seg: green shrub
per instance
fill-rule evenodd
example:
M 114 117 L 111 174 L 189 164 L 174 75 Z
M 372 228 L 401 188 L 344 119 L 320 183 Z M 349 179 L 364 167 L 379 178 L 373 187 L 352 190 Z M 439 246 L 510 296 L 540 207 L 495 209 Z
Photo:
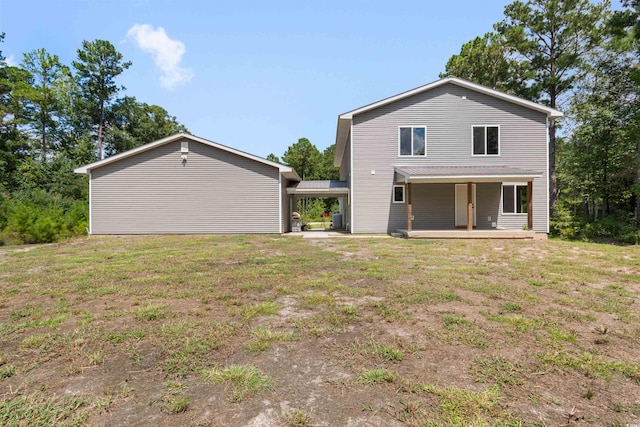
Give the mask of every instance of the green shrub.
M 0 218 L 4 227 L 0 235 L 0 240 L 4 243 L 26 244 L 37 243 L 49 243 L 57 241 L 63 238 L 84 233 L 88 223 L 88 211 L 87 202 L 80 200 L 75 200 L 46 192 L 42 190 L 30 190 L 12 194 L 3 200 Z
M 640 226 L 631 213 L 625 212 L 615 212 L 603 218 L 592 219 L 588 219 L 578 215 L 574 216 L 569 209 L 559 204 L 555 216 L 551 223 L 552 234 L 564 238 L 575 238 L 587 240 L 609 239 L 630 244 L 636 244 L 640 243 Z
M 66 213 L 64 218 L 65 222 L 65 226 L 71 235 L 80 235 L 85 234 L 89 225 L 89 220 L 88 203 L 84 200 L 75 200 L 70 208 Z
M 571 209 L 560 203 L 557 206 L 555 215 L 550 222 L 551 234 L 560 237 L 569 239 L 578 237 L 584 225 L 580 218 L 572 214 Z

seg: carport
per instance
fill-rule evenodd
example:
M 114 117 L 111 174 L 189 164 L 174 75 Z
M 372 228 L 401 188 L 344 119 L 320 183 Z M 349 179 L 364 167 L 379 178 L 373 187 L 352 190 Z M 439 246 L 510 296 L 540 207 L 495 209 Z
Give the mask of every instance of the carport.
M 293 183 L 285 189 L 289 199 L 290 217 L 299 198 L 329 198 L 333 197 L 338 198 L 339 204 L 339 209 L 342 216 L 342 229 L 348 221 L 344 207 L 348 205 L 349 199 L 349 190 L 347 181 L 333 180 L 305 180 Z

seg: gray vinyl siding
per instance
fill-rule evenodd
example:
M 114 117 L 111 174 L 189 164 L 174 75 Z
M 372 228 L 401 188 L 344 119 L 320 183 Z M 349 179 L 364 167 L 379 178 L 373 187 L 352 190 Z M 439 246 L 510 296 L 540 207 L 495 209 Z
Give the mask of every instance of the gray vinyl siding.
M 355 209 L 352 221 L 353 232 L 391 232 L 397 230 L 399 224 L 406 224 L 406 210 L 391 203 L 392 186 L 394 182 L 394 166 L 503 166 L 542 172 L 543 176 L 533 181 L 533 225 L 536 232 L 547 232 L 548 217 L 547 198 L 547 131 L 545 114 L 502 100 L 451 84 L 446 84 L 436 88 L 354 116 L 351 139 L 353 146 L 353 197 Z M 398 152 L 398 126 L 427 126 L 427 157 L 399 157 Z M 472 125 L 500 125 L 500 156 L 472 156 Z M 493 221 L 497 220 L 498 226 L 521 228 L 521 224 L 511 224 L 512 219 L 500 214 L 500 194 L 492 190 L 489 194 L 483 193 L 478 186 L 477 201 L 478 205 L 491 212 Z M 445 224 L 444 212 L 451 212 L 450 224 L 454 224 L 453 209 L 448 210 L 446 203 L 437 215 L 430 209 L 438 224 Z M 417 189 L 413 194 L 414 210 L 419 199 L 421 190 Z M 421 227 L 418 217 L 414 212 L 416 230 Z M 480 211 L 476 218 L 480 221 Z
M 93 234 L 175 234 L 208 233 L 279 233 L 279 169 L 223 150 L 189 140 L 188 160 L 183 165 L 180 153 L 181 140 L 178 140 L 98 168 L 91 171 L 91 228 Z
M 455 228 L 455 183 L 438 183 L 436 184 L 412 184 L 412 211 L 414 218 L 413 229 L 446 230 Z M 501 188 L 499 183 L 477 183 L 476 188 L 476 228 L 480 230 L 487 230 L 494 229 L 491 223 L 496 223 L 499 209 L 498 204 Z M 396 229 L 407 229 L 407 203 L 402 204 L 392 204 L 390 217 L 393 221 L 388 225 Z
M 501 183 L 478 183 L 476 187 L 476 225 L 478 230 L 488 230 L 498 228 L 500 228 L 500 222 L 499 218 L 501 195 Z M 522 224 L 515 228 L 522 229 Z M 525 224 L 526 222 L 526 214 L 525 216 Z
M 340 180 L 347 181 L 349 186 L 351 186 L 351 176 L 350 172 L 351 164 L 351 134 L 349 134 L 347 138 L 347 142 L 345 148 L 340 168 Z M 344 228 L 350 229 L 351 220 L 350 218 L 351 214 L 351 210 L 352 196 L 344 199 L 343 211 L 342 213 L 343 217 L 342 219 Z

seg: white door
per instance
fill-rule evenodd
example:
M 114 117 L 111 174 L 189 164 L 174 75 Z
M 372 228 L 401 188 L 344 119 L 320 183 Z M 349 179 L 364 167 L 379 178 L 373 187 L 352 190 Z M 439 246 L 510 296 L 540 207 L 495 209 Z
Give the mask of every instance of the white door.
M 467 184 L 455 184 L 455 227 L 467 227 Z M 476 185 L 472 183 L 472 195 L 473 225 L 476 226 L 476 211 L 475 207 L 476 203 Z

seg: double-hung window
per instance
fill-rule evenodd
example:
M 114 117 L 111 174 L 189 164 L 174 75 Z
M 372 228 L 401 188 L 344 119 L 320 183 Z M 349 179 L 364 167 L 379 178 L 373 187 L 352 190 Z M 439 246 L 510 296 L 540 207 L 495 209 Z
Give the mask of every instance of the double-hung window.
M 488 156 L 499 155 L 500 135 L 500 130 L 499 126 L 472 126 L 473 150 L 473 156 Z
M 399 156 L 426 156 L 426 127 L 422 126 L 420 127 L 409 126 L 405 127 L 399 127 Z
M 522 214 L 527 213 L 527 184 L 514 183 L 512 184 L 503 184 L 503 213 L 508 214 Z

